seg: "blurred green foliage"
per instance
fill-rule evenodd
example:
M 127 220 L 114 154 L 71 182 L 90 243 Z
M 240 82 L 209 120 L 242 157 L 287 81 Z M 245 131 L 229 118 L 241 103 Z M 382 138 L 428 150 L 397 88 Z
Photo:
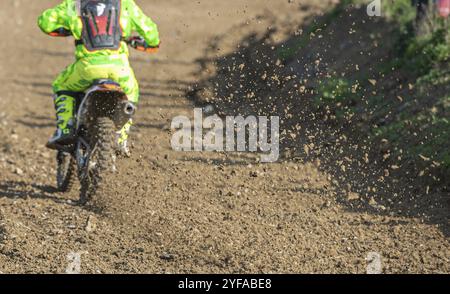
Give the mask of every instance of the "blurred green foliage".
M 402 98 L 400 105 L 398 101 L 392 100 L 392 93 L 379 89 L 368 83 L 362 83 L 358 89 L 354 87 L 354 81 L 337 78 L 330 78 L 320 83 L 318 87 L 318 94 L 314 101 L 317 106 L 325 107 L 336 114 L 354 112 L 358 115 L 371 117 L 374 122 L 378 118 L 390 117 L 379 125 L 373 128 L 371 136 L 376 140 L 386 139 L 393 145 L 393 149 L 401 151 L 402 157 L 412 160 L 421 161 L 425 158 L 443 168 L 445 174 L 450 174 L 450 98 L 449 94 L 450 88 L 450 22 L 432 14 L 421 24 L 415 24 L 415 9 L 411 4 L 410 0 L 397 0 L 395 1 L 382 1 L 383 5 L 382 11 L 385 21 L 392 24 L 392 30 L 387 38 L 395 38 L 391 56 L 386 62 L 375 65 L 380 71 L 380 79 L 391 74 L 400 74 L 407 80 L 412 93 Z M 360 5 L 369 2 L 361 0 L 345 0 L 332 12 L 329 18 L 333 19 L 344 10 L 345 5 Z M 361 88 L 377 90 L 377 94 L 371 95 L 369 91 L 361 91 Z M 365 81 L 365 77 L 360 77 L 360 81 Z M 425 30 L 417 26 L 426 26 Z

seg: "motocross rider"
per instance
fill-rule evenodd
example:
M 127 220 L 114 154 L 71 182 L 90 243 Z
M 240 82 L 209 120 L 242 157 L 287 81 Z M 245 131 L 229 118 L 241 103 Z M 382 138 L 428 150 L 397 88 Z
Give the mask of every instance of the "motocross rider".
M 56 79 L 53 84 L 54 98 L 57 120 L 57 130 L 46 146 L 54 150 L 60 145 L 66 145 L 72 143 L 74 139 L 74 121 L 75 97 L 92 85 L 93 81 L 100 79 L 109 79 L 118 83 L 131 102 L 137 103 L 139 99 L 139 86 L 128 59 L 129 54 L 128 47 L 124 40 L 130 37 L 135 32 L 145 39 L 146 45 L 150 48 L 158 48 L 160 43 L 157 26 L 150 18 L 146 16 L 133 0 L 65 0 L 55 7 L 47 10 L 38 18 L 38 25 L 43 32 L 52 36 L 72 35 L 75 39 L 75 51 L 76 61 L 65 69 Z M 127 143 L 129 130 L 132 124 L 131 119 L 118 134 L 118 143 L 121 149 L 125 154 L 129 154 Z

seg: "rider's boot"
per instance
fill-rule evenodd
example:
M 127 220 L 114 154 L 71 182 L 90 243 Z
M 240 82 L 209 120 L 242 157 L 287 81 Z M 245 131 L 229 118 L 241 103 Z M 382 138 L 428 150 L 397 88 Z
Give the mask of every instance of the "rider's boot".
M 74 116 L 75 98 L 67 95 L 61 95 L 55 97 L 54 101 L 56 110 L 57 118 L 57 129 L 54 134 L 52 138 L 47 142 L 46 147 L 51 149 L 55 149 L 59 146 L 69 145 L 73 143 L 75 139 L 74 122 Z
M 118 152 L 127 157 L 131 157 L 131 153 L 130 150 L 128 146 L 128 139 L 130 130 L 133 124 L 133 122 L 131 118 L 122 128 L 121 130 L 116 133 L 117 135 Z

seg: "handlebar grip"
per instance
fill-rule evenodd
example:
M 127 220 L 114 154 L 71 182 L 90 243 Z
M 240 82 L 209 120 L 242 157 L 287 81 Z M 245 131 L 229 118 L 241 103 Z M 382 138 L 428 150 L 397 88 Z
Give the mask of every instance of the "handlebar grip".
M 72 32 L 71 31 L 64 28 L 60 28 L 55 30 L 54 31 L 49 33 L 50 36 L 55 37 L 65 37 L 72 36 Z
M 148 53 L 155 53 L 159 51 L 159 47 L 150 47 L 138 46 L 133 49 L 135 49 L 139 51 L 145 52 Z

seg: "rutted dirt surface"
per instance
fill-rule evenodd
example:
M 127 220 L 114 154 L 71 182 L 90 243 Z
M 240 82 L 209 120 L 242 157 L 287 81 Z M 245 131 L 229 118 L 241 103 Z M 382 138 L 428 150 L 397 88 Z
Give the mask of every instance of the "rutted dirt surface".
M 269 13 L 300 25 L 303 19 L 326 9 L 328 1 L 309 1 L 307 9 L 294 1 L 279 1 L 275 7 L 270 0 L 190 1 L 136 1 L 159 24 L 164 45 L 162 52 L 153 57 L 132 51 L 132 62 L 141 85 L 142 96 L 136 127 L 132 135 L 133 157 L 120 162 L 120 174 L 112 185 L 110 194 L 112 214 L 104 217 L 77 205 L 77 191 L 65 195 L 54 192 L 55 154 L 42 147 L 55 126 L 50 86 L 53 79 L 72 59 L 72 40 L 51 39 L 40 33 L 34 21 L 40 12 L 58 1 L 41 1 L 6 0 L 0 13 L 0 32 L 10 37 L 0 44 L 0 164 L 0 273 L 65 273 L 70 262 L 70 254 L 77 253 L 81 255 L 81 272 L 87 273 L 365 273 L 368 264 L 367 257 L 372 252 L 380 253 L 384 272 L 449 272 L 450 245 L 441 223 L 427 222 L 423 218 L 376 212 L 352 210 L 338 201 L 336 196 L 347 192 L 336 187 L 333 177 L 320 169 L 316 161 L 287 161 L 271 164 L 257 164 L 252 154 L 191 153 L 173 152 L 170 146 L 170 121 L 177 115 L 192 116 L 193 106 L 185 94 L 196 81 L 194 75 L 199 69 L 198 59 L 202 59 L 213 39 L 235 27 L 250 25 L 261 32 L 267 29 L 267 25 L 259 16 Z M 235 44 L 217 49 L 218 56 L 235 49 Z M 235 41 L 241 40 L 237 32 Z

